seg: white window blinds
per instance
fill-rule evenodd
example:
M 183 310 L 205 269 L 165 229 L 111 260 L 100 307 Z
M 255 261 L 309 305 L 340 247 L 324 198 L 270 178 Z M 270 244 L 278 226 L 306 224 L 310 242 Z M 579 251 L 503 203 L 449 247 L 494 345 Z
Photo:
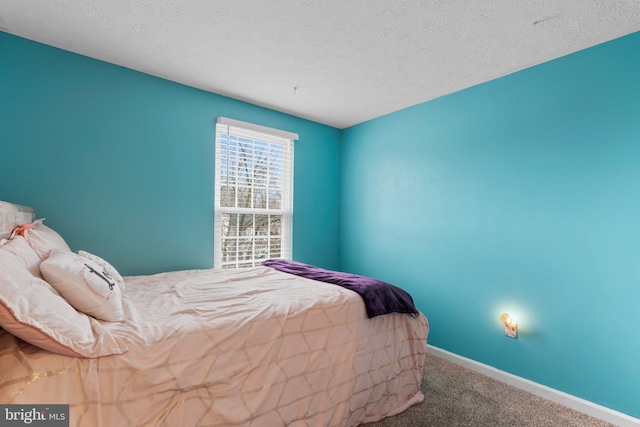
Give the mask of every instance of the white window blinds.
M 296 134 L 220 117 L 217 121 L 216 135 L 214 246 L 214 268 L 241 268 L 259 265 L 263 260 L 271 258 L 291 258 L 292 201 L 293 189 L 293 141 L 299 138 Z

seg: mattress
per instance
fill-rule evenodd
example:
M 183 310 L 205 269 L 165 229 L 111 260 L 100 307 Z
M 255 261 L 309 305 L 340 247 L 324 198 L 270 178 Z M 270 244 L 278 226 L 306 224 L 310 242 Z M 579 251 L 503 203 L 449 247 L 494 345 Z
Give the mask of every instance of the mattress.
M 126 289 L 123 293 L 124 322 L 104 323 L 118 342 L 128 349 L 124 354 L 93 358 L 78 358 L 54 354 L 33 346 L 4 331 L 0 331 L 0 402 L 7 404 L 70 404 L 70 425 L 79 426 L 354 426 L 396 414 L 425 399 L 420 390 L 429 327 L 426 317 L 395 313 L 368 319 L 362 299 L 357 294 L 341 287 L 295 276 L 262 266 L 243 270 L 190 270 L 146 276 L 125 277 Z

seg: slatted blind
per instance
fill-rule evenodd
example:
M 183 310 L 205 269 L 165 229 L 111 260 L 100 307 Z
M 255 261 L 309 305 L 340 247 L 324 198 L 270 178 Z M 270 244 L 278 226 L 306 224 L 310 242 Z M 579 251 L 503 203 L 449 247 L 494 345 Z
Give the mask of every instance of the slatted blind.
M 291 258 L 292 201 L 293 187 L 293 141 L 299 139 L 297 134 L 221 117 L 217 119 L 216 132 L 214 247 L 214 267 L 219 268 L 243 268 L 259 265 L 263 260 L 271 258 Z

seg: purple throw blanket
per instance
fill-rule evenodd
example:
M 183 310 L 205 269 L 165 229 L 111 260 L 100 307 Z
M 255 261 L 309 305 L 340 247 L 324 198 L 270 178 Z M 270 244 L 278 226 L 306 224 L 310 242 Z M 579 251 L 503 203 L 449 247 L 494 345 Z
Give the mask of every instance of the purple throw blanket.
M 418 311 L 414 305 L 412 298 L 407 292 L 393 285 L 369 277 L 323 269 L 318 267 L 293 261 L 281 259 L 271 259 L 263 262 L 264 265 L 283 272 L 315 280 L 338 285 L 358 293 L 364 301 L 367 313 L 369 318 L 394 312 L 411 314 L 417 317 Z

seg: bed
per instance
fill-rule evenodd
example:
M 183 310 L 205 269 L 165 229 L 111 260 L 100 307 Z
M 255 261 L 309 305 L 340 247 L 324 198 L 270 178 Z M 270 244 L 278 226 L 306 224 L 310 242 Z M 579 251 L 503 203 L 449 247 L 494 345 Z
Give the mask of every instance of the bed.
M 361 296 L 349 289 L 283 272 L 267 266 L 238 270 L 191 270 L 122 278 L 108 261 L 87 252 L 73 253 L 59 234 L 34 218 L 34 210 L 0 201 L 0 404 L 69 404 L 71 426 L 355 426 L 394 415 L 425 399 L 420 390 L 429 328 L 424 314 L 390 313 L 369 318 Z M 60 288 L 51 274 L 58 262 L 81 259 L 86 277 L 102 285 L 100 297 L 110 304 L 104 313 L 87 306 L 91 316 L 69 304 L 82 291 Z

